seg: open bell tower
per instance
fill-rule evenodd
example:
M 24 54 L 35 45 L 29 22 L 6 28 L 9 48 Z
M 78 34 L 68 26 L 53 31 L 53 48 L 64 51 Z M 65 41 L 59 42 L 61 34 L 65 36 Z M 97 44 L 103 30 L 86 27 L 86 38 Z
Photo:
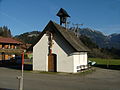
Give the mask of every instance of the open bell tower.
M 66 28 L 67 21 L 67 18 L 70 17 L 66 11 L 62 8 L 61 8 L 56 15 L 59 17 L 60 17 L 60 25 L 64 24 Z

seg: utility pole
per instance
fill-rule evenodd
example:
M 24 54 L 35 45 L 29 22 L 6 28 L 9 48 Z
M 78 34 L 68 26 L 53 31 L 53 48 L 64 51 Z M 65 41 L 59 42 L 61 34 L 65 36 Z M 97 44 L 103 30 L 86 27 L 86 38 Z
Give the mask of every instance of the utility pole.
M 23 90 L 23 77 L 24 73 L 23 75 L 24 71 L 24 50 L 21 55 L 22 57 L 22 65 L 21 76 L 18 76 L 17 78 L 19 81 L 19 90 Z

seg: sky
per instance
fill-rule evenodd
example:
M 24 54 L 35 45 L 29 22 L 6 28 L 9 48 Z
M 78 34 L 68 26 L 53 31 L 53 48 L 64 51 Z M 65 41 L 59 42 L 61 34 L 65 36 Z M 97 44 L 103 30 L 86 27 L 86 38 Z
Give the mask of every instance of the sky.
M 82 28 L 91 28 L 91 29 L 100 31 L 107 35 L 114 33 L 120 33 L 120 0 L 0 0 L 0 26 L 8 26 L 8 27 L 11 31 L 13 36 L 18 35 L 26 32 L 30 32 L 35 30 L 42 31 L 48 23 L 50 20 L 54 21 L 59 24 L 59 17 L 56 16 L 56 15 L 60 8 L 64 8 L 68 13 L 71 17 L 67 20 L 70 22 L 69 27 L 73 27 L 73 23 L 76 24 L 82 24 L 84 25 L 79 27 Z

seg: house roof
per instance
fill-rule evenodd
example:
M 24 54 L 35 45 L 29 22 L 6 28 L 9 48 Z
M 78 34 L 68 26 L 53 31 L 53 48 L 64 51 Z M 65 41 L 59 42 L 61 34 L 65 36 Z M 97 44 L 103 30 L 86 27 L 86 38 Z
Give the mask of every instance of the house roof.
M 0 37 L 0 43 L 4 43 L 17 44 L 22 44 L 22 42 L 20 42 L 11 38 Z
M 46 32 L 46 31 L 50 31 L 50 32 L 54 31 L 58 31 L 62 36 L 69 44 L 70 45 L 78 52 L 86 51 L 85 52 L 89 51 L 89 50 L 76 36 L 73 32 L 69 30 L 64 27 L 60 26 L 61 25 L 54 23 L 56 22 L 50 21 L 42 32 L 38 38 L 37 42 L 31 47 L 33 47 L 42 37 Z

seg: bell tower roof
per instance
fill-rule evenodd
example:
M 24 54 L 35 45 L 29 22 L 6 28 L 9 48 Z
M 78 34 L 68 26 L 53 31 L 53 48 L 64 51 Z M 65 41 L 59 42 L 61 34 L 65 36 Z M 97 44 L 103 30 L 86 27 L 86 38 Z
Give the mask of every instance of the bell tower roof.
M 60 17 L 70 17 L 66 11 L 65 11 L 62 7 L 56 15 Z

